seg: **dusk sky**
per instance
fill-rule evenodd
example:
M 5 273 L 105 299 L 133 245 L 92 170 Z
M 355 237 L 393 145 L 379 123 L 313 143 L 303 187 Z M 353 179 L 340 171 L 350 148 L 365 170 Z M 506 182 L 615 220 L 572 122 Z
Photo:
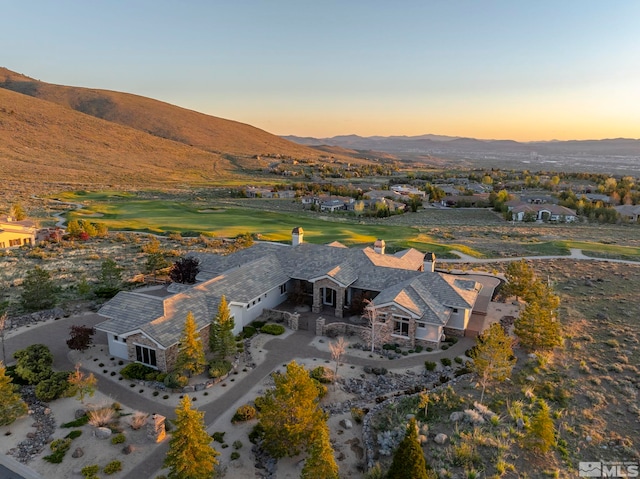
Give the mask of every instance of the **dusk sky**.
M 248 123 L 275 134 L 324 137 L 344 134 L 373 135 L 407 135 L 432 134 L 522 140 L 640 138 L 640 0 L 460 1 L 295 0 L 101 1 L 36 0 L 3 2 L 0 41 L 2 48 L 0 65 L 46 82 L 122 91 L 147 96 L 212 115 Z

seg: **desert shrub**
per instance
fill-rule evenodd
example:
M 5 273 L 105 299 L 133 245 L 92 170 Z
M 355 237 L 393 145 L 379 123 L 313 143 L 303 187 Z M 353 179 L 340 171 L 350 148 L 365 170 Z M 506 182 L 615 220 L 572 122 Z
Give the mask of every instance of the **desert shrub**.
M 134 430 L 138 430 L 146 424 L 149 414 L 138 411 L 135 411 L 129 419 L 130 427 Z
M 157 376 L 159 372 L 156 370 L 150 367 L 140 363 L 131 363 L 121 369 L 120 373 L 124 378 L 132 380 L 134 379 L 139 380 L 156 380 Z
M 80 430 L 74 430 L 65 436 L 65 438 L 68 438 L 72 440 L 77 438 L 78 437 L 82 434 L 82 431 Z
M 222 444 L 223 442 L 224 444 L 224 436 L 226 432 L 222 431 L 216 431 L 218 432 L 214 432 L 211 436 L 213 439 L 215 441 Z
M 449 344 L 445 343 L 444 342 L 441 346 L 441 350 L 448 350 L 449 348 Z
M 388 371 L 387 369 L 383 367 L 378 367 L 366 366 L 362 369 L 364 369 L 365 373 L 377 375 L 385 375 L 389 372 Z
M 225 360 L 214 359 L 209 362 L 208 367 L 208 372 L 210 377 L 215 379 L 223 376 L 229 373 L 232 368 L 232 364 L 229 361 Z
M 35 391 L 36 397 L 43 402 L 49 402 L 62 397 L 72 394 L 72 388 L 68 381 L 69 372 L 63 371 L 53 373 L 51 377 L 42 381 L 36 386 Z
M 318 366 L 311 370 L 310 373 L 311 378 L 321 383 L 326 384 L 333 382 L 333 371 L 325 366 Z
M 259 423 L 252 428 L 252 429 L 248 436 L 249 439 L 251 443 L 256 444 L 258 440 L 259 440 L 264 437 L 264 430 L 263 426 Z
M 351 415 L 353 419 L 356 424 L 361 424 L 365 415 L 365 411 L 361 408 L 356 407 L 352 407 L 351 410 Z
M 463 363 L 463 359 L 461 357 L 457 356 L 454 359 L 455 362 L 459 364 L 462 364 Z
M 257 413 L 255 408 L 250 405 L 243 405 L 238 408 L 232 419 L 232 423 L 238 422 L 242 422 L 250 420 L 255 418 Z
M 65 423 L 64 423 L 60 426 L 63 428 L 69 428 L 80 427 L 87 424 L 89 420 L 88 414 L 87 416 L 86 414 L 73 421 Z
M 262 328 L 266 323 L 265 321 L 254 321 L 249 325 L 251 326 L 258 330 Z
M 440 360 L 443 366 L 450 366 L 452 364 L 452 360 L 449 358 L 441 358 L 441 360 Z
M 431 361 L 425 361 L 424 366 L 425 364 L 425 369 L 428 371 L 433 371 L 435 370 L 437 365 L 435 362 Z
M 240 453 L 236 451 L 235 451 L 231 453 L 230 458 L 231 460 L 235 460 L 239 458 L 240 457 Z
M 114 419 L 115 415 L 115 411 L 112 406 L 107 406 L 92 410 L 87 412 L 88 420 L 89 424 L 95 427 L 103 427 L 109 425 Z
M 91 465 L 89 466 L 85 466 L 85 467 L 81 469 L 81 473 L 84 478 L 87 479 L 93 479 L 97 478 L 97 474 L 99 470 L 100 469 L 98 465 Z
M 245 338 L 250 338 L 256 334 L 257 334 L 257 332 L 256 328 L 250 325 L 243 327 L 242 333 L 242 337 Z
M 424 349 L 423 346 L 419 345 L 416 345 L 415 348 L 415 353 L 421 353 L 423 350 Z
M 109 462 L 106 466 L 105 466 L 103 470 L 105 474 L 109 475 L 113 474 L 122 470 L 122 465 L 120 461 L 116 460 Z
M 61 463 L 66 453 L 69 449 L 72 441 L 72 439 L 68 438 L 64 438 L 62 439 L 58 439 L 51 442 L 50 447 L 52 454 L 44 457 L 43 459 L 51 463 L 56 464 Z
M 125 442 L 126 442 L 126 437 L 124 434 L 120 433 L 111 438 L 111 443 L 115 445 L 117 444 L 121 444 Z
M 174 389 L 182 388 L 188 384 L 188 378 L 178 372 L 174 372 L 167 374 L 164 380 L 164 384 L 169 388 Z
M 243 447 L 243 443 L 241 441 L 237 440 L 232 444 L 232 445 L 235 450 L 238 450 L 242 448 Z
M 276 324 L 267 324 L 260 329 L 262 333 L 273 335 L 279 335 L 284 334 L 285 330 L 284 326 Z

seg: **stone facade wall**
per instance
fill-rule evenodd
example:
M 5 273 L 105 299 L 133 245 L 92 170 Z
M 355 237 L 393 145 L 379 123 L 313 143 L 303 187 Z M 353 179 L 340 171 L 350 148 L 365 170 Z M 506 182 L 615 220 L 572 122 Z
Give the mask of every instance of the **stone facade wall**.
M 466 332 L 462 330 L 445 327 L 444 328 L 444 332 L 447 337 L 464 337 Z
M 128 360 L 135 362 L 136 360 L 136 351 L 135 346 L 138 345 L 145 346 L 156 351 L 156 358 L 157 368 L 162 371 L 167 372 L 167 356 L 169 352 L 168 350 L 159 349 L 157 344 L 139 332 L 138 334 L 127 337 L 126 344 L 127 342 Z
M 321 288 L 329 288 L 336 291 L 336 303 L 334 316 L 342 319 L 343 315 L 345 296 L 345 288 L 341 287 L 335 282 L 327 278 L 319 280 L 314 283 L 312 312 L 317 313 L 321 313 L 323 306 L 323 298 L 321 292 Z

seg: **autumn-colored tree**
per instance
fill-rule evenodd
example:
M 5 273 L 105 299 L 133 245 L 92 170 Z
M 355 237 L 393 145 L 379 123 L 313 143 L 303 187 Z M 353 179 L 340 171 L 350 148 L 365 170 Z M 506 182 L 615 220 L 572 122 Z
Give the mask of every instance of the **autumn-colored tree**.
M 196 277 L 199 272 L 199 260 L 194 257 L 185 257 L 177 260 L 172 266 L 169 272 L 169 276 L 173 282 L 184 284 L 194 284 L 196 281 Z
M 233 332 L 235 325 L 234 319 L 231 313 L 224 295 L 220 299 L 216 316 L 212 320 L 210 326 L 209 343 L 210 351 L 218 358 L 223 359 L 236 352 L 236 346 Z
M 264 431 L 263 448 L 275 458 L 296 455 L 309 447 L 319 426 L 324 420 L 324 415 L 318 404 L 320 393 L 304 367 L 293 361 L 287 364 L 286 373 L 276 373 L 272 374 L 276 387 L 266 392 L 260 412 L 260 424 Z
M 482 404 L 487 384 L 493 381 L 503 381 L 509 377 L 516 361 L 512 348 L 512 340 L 499 323 L 493 323 L 490 328 L 484 331 L 479 337 L 476 345 L 471 352 L 472 361 L 470 369 L 478 375 L 482 390 L 480 401 Z
M 9 215 L 15 219 L 17 221 L 21 221 L 25 219 L 26 219 L 26 213 L 23 207 L 20 203 L 16 203 L 14 204 L 13 204 L 10 210 L 10 214 Z
M 536 282 L 530 290 L 527 296 L 527 304 L 514 323 L 514 331 L 524 349 L 535 351 L 549 351 L 563 343 L 561 326 L 556 313 L 559 303 L 559 299 L 551 290 L 549 286 L 542 282 Z
M 364 317 L 367 323 L 367 327 L 363 332 L 362 336 L 364 340 L 370 344 L 370 351 L 373 352 L 376 347 L 388 342 L 391 334 L 390 325 L 379 313 L 373 301 L 363 300 L 367 305 L 364 310 Z
M 169 443 L 169 450 L 165 458 L 163 466 L 170 469 L 168 479 L 210 479 L 215 476 L 215 467 L 218 463 L 216 457 L 220 454 L 210 446 L 212 438 L 207 432 L 204 422 L 204 413 L 191 408 L 191 402 L 189 396 L 185 395 L 176 409 L 176 419 L 173 421 L 175 428 Z
M 70 328 L 70 336 L 66 343 L 70 349 L 74 350 L 83 351 L 87 350 L 90 346 L 92 344 L 93 336 L 95 333 L 95 328 L 84 326 L 86 325 L 72 325 Z
M 199 374 L 204 371 L 206 364 L 204 351 L 200 335 L 197 330 L 197 326 L 192 312 L 188 312 L 182 336 L 180 340 L 178 352 L 175 366 L 175 370 L 181 373 L 185 370 L 190 378 L 194 374 Z
M 392 463 L 386 477 L 388 479 L 430 479 L 427 471 L 425 458 L 421 446 L 419 442 L 417 425 L 415 419 L 412 418 L 408 424 L 406 433 L 404 438 L 396 450 L 393 457 Z
M 543 399 L 538 399 L 538 409 L 531 420 L 528 428 L 526 440 L 528 446 L 544 454 L 548 451 L 555 441 L 555 432 L 554 425 L 549 406 Z
M 331 445 L 328 424 L 324 421 L 318 425 L 314 436 L 309 447 L 309 455 L 304 464 L 301 474 L 301 479 L 339 479 L 339 469 L 334 456 L 334 451 Z
M 524 297 L 535 281 L 534 271 L 524 259 L 523 260 L 511 262 L 507 267 L 505 274 L 507 281 L 502 290 L 505 295 L 509 296 Z
M 331 354 L 332 358 L 335 362 L 334 381 L 337 380 L 338 374 L 338 369 L 341 359 L 345 353 L 348 343 L 341 335 L 336 342 L 330 342 L 329 347 Z
M 3 363 L 0 361 L 0 426 L 8 425 L 12 423 L 21 416 L 27 414 L 28 410 L 26 403 L 22 400 L 20 396 L 16 391 L 10 377 L 6 375 L 6 369 Z
M 81 363 L 76 363 L 74 372 L 70 374 L 67 380 L 70 385 L 74 389 L 75 393 L 82 404 L 84 404 L 84 399 L 86 395 L 93 398 L 97 384 L 97 380 L 93 374 L 85 375 L 80 369 Z

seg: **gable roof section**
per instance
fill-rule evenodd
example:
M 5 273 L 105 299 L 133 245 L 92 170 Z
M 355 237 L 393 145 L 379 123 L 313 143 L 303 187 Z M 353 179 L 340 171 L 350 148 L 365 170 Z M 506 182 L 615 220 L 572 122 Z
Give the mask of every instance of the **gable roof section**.
M 107 317 L 109 319 L 96 325 L 96 329 L 118 335 L 123 335 L 140 328 L 146 323 L 164 315 L 164 303 L 162 298 L 133 292 L 119 292 L 116 296 L 104 304 L 98 312 L 99 315 Z

